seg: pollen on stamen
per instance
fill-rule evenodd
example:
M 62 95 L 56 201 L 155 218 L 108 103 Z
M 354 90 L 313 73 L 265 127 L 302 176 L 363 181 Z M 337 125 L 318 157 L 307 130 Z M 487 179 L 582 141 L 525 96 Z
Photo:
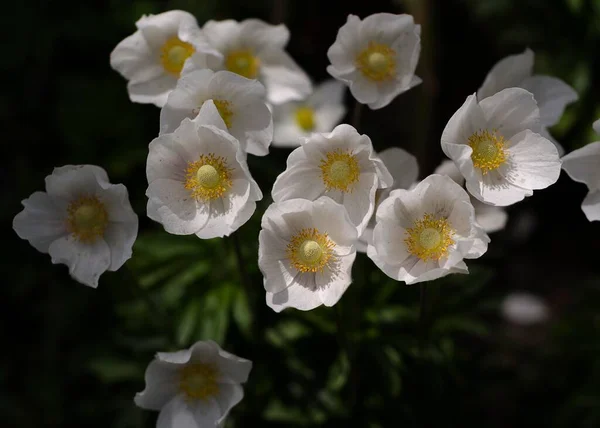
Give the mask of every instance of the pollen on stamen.
M 218 394 L 219 390 L 218 381 L 218 372 L 215 366 L 208 364 L 197 363 L 184 366 L 179 373 L 179 387 L 187 400 L 205 400 Z
M 216 108 L 228 129 L 232 126 L 233 111 L 232 109 L 231 102 L 224 100 L 217 99 L 213 101 Z
M 491 171 L 495 170 L 506 162 L 505 141 L 503 136 L 494 131 L 483 130 L 473 133 L 468 139 L 469 146 L 473 149 L 471 156 L 474 167 L 480 169 L 484 175 Z
M 83 196 L 78 199 L 70 203 L 67 209 L 67 229 L 78 241 L 86 243 L 92 243 L 102 236 L 108 224 L 108 214 L 104 205 L 96 196 Z
M 250 79 L 255 79 L 258 75 L 260 64 L 260 60 L 254 56 L 252 51 L 248 49 L 244 49 L 240 50 L 236 50 L 229 52 L 225 59 L 225 68 L 230 71 Z
M 176 36 L 167 39 L 161 48 L 161 53 L 160 58 L 164 69 L 169 73 L 179 76 L 183 68 L 185 62 L 195 51 L 194 47 L 190 44 L 181 40 Z
M 360 52 L 356 58 L 356 66 L 362 73 L 366 77 L 377 82 L 388 80 L 392 79 L 395 75 L 396 71 L 395 51 L 385 44 L 374 42 L 370 42 L 367 47 Z
M 314 112 L 312 108 L 305 106 L 296 109 L 295 114 L 295 119 L 296 123 L 303 131 L 307 132 L 312 131 L 315 127 Z
M 345 151 L 340 149 L 336 149 L 327 153 L 324 159 L 320 161 L 321 176 L 324 184 L 327 190 L 334 189 L 344 192 L 352 192 L 354 185 L 359 181 L 360 169 L 356 157 L 352 154 L 350 150 Z
M 301 272 L 321 272 L 335 260 L 335 256 L 332 251 L 335 245 L 328 237 L 327 233 L 321 233 L 317 228 L 307 228 L 301 230 L 291 238 L 287 246 L 287 256 L 292 266 Z
M 232 186 L 232 175 L 233 169 L 229 168 L 225 158 L 210 153 L 201 156 L 197 161 L 189 163 L 186 172 L 186 177 L 185 188 L 189 190 L 195 199 L 206 202 L 212 200 L 222 197 Z
M 413 227 L 406 229 L 406 237 L 404 241 L 409 252 L 423 261 L 438 260 L 448 255 L 449 249 L 455 242 L 453 238 L 455 232 L 450 225 L 447 219 L 443 218 L 437 218 L 430 214 L 425 214 L 422 218 L 414 222 Z

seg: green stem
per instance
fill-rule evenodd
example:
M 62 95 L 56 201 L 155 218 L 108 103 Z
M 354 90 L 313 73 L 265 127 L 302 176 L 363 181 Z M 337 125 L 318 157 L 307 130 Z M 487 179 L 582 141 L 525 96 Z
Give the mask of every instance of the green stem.
M 420 283 L 420 302 L 419 325 L 419 348 L 422 354 L 423 353 L 427 340 L 428 329 L 427 326 L 428 319 L 427 306 L 427 282 Z

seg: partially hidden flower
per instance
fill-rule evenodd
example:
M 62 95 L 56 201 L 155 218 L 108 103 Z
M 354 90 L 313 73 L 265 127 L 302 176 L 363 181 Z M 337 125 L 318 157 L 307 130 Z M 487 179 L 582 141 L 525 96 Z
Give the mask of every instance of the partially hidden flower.
M 356 15 L 349 15 L 345 24 L 339 29 L 336 40 L 326 53 L 331 63 L 327 68 L 328 73 L 348 85 L 352 94 L 357 101 L 368 106 L 372 109 L 378 109 L 386 106 L 397 96 L 420 83 L 421 79 L 414 75 L 420 53 L 420 25 L 415 25 L 411 15 L 403 14 L 377 13 L 360 20 Z
M 487 233 L 492 233 L 504 229 L 508 219 L 508 215 L 505 209 L 502 207 L 490 205 L 484 203 L 471 196 L 471 202 L 475 211 L 475 220 L 483 229 Z M 464 184 L 465 180 L 453 161 L 449 160 L 445 160 L 435 169 L 434 174 L 446 175 L 462 187 Z
M 407 189 L 416 184 L 418 177 L 419 170 L 417 161 L 415 157 L 403 149 L 395 147 L 391 147 L 378 153 L 380 158 L 390 173 L 393 179 L 393 183 L 390 187 L 376 190 L 375 205 L 375 209 L 367 226 L 357 242 L 357 252 L 366 253 L 368 245 L 372 242 L 373 231 L 376 223 L 376 217 L 375 213 L 380 204 L 388 197 L 393 190 L 400 189 Z
M 206 65 L 213 70 L 228 70 L 250 79 L 259 79 L 266 87 L 268 101 L 274 104 L 278 104 L 297 99 L 302 99 L 309 95 L 312 89 L 310 80 L 306 74 L 285 51 L 290 35 L 289 31 L 285 25 L 271 25 L 257 19 L 247 19 L 240 22 L 234 20 L 212 21 L 206 22 L 202 29 L 211 44 L 221 55 L 206 55 Z
M 502 302 L 501 307 L 501 311 L 504 318 L 513 323 L 525 326 L 535 325 L 547 321 L 550 315 L 549 307 L 543 299 L 530 293 L 520 292 L 514 292 L 506 296 Z
M 137 236 L 138 228 L 138 217 L 131 208 L 126 187 L 122 184 L 111 184 L 104 169 L 93 165 L 67 165 L 56 168 L 45 180 L 46 192 L 34 192 L 29 198 L 22 201 L 24 208 L 13 220 L 13 228 L 20 238 L 28 240 L 32 246 L 42 253 L 49 253 L 53 264 L 61 263 L 68 266 L 70 274 L 76 281 L 91 287 L 97 287 L 100 275 L 106 271 L 116 271 L 131 257 L 133 244 Z
M 174 132 L 163 134 L 150 143 L 146 171 L 149 185 L 146 194 L 148 198 L 147 213 L 150 218 L 161 223 L 167 232 L 180 235 L 194 234 L 203 239 L 228 236 L 249 220 L 256 208 L 256 201 L 262 199 L 262 194 L 258 186 L 251 176 L 246 163 L 246 156 L 241 149 L 238 141 L 226 131 L 226 127 L 213 101 L 210 100 L 204 103 L 199 114 L 193 121 L 186 118 Z
M 462 107 L 451 117 L 442 134 L 441 143 L 443 151 L 456 165 L 466 181 L 466 188 L 475 198 L 490 205 L 503 206 L 511 205 L 533 194 L 533 190 L 543 189 L 556 182 L 560 173 L 560 161 L 556 147 L 540 134 L 539 113 L 535 99 L 531 93 L 521 88 L 508 88 L 478 102 L 475 94 L 468 97 Z
M 574 181 L 586 184 L 589 191 L 582 204 L 581 208 L 589 221 L 600 221 L 600 140 L 586 145 L 579 149 L 573 151 L 566 155 L 562 159 L 562 167 Z M 594 123 L 594 128 L 600 135 L 600 119 Z
M 436 279 L 452 273 L 468 273 L 468 269 L 463 259 L 477 258 L 486 253 L 489 239 L 485 232 L 474 222 L 474 209 L 470 202 L 467 192 L 449 177 L 440 175 L 430 175 L 411 190 L 398 189 L 392 192 L 389 197 L 382 202 L 378 209 L 372 244 L 368 246 L 367 254 L 381 270 L 391 278 L 411 284 Z
M 564 149 L 549 133 L 546 129 L 558 123 L 567 105 L 577 101 L 578 95 L 573 88 L 560 79 L 544 75 L 533 75 L 534 57 L 534 51 L 527 49 L 522 53 L 505 57 L 493 66 L 478 91 L 477 96 L 479 100 L 489 97 L 506 88 L 515 87 L 524 88 L 533 94 L 540 111 L 540 121 L 541 125 L 540 134 L 554 143 L 560 155 L 564 154 Z
M 146 369 L 145 378 L 145 389 L 135 395 L 134 402 L 142 409 L 160 411 L 156 428 L 205 427 L 218 427 L 230 410 L 243 399 L 244 393 L 241 384 L 246 382 L 252 367 L 252 362 L 222 350 L 214 341 L 199 341 L 188 349 L 172 352 L 159 352 Z
M 190 70 L 196 67 L 205 67 L 205 58 L 209 56 L 217 56 L 221 55 L 209 46 L 200 29 L 195 18 L 189 13 L 178 9 L 155 15 L 144 15 L 136 23 L 137 31 L 120 42 L 110 54 L 110 66 L 128 80 L 127 88 L 131 101 L 141 103 L 150 103 L 162 107 L 165 103 L 170 92 L 174 88 L 187 62 Z
M 363 232 L 374 210 L 375 194 L 378 189 L 391 186 L 394 180 L 385 166 L 374 151 L 369 136 L 359 134 L 351 125 L 343 124 L 337 126 L 331 133 L 325 134 L 315 133 L 289 155 L 286 170 L 277 177 L 272 190 L 273 201 L 279 202 L 291 199 L 300 198 L 313 201 L 324 195 L 343 205 L 348 212 L 350 219 L 356 226 L 359 234 Z
M 262 219 L 262 228 L 259 234 L 259 267 L 264 276 L 267 304 L 277 312 L 289 307 L 304 310 L 311 310 L 321 305 L 334 306 L 351 283 L 351 270 L 356 254 L 355 245 L 357 238 L 357 232 L 343 207 L 327 197 L 321 197 L 314 201 L 295 199 L 274 203 L 267 209 Z
M 273 106 L 274 136 L 272 145 L 282 147 L 297 147 L 301 145 L 301 141 L 315 132 L 323 133 L 332 131 L 345 115 L 346 111 L 343 101 L 345 86 L 340 82 L 332 79 L 322 83 L 316 87 L 314 92 L 307 98 L 301 101 L 295 101 Z
M 265 88 L 259 81 L 249 79 L 227 71 L 214 72 L 208 69 L 192 71 L 182 76 L 177 83 L 176 87 L 170 94 L 161 112 L 160 119 L 160 134 L 174 132 L 184 118 L 192 119 L 197 116 L 203 104 L 208 100 L 212 100 L 225 124 L 228 132 L 239 141 L 244 151 L 251 154 L 261 156 L 267 155 L 273 135 L 273 123 L 271 113 L 265 102 Z

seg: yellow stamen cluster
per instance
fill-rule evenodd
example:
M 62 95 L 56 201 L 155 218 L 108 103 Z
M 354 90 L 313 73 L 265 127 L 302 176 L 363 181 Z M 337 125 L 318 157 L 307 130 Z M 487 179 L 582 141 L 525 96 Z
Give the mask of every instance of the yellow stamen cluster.
M 228 129 L 231 127 L 232 123 L 233 112 L 231 108 L 231 102 L 224 100 L 220 100 L 216 99 L 218 100 L 213 100 L 215 106 Z
M 425 214 L 422 219 L 415 221 L 412 227 L 406 230 L 407 236 L 404 241 L 409 252 L 424 261 L 434 260 L 438 260 L 448 255 L 449 248 L 454 244 L 454 231 L 449 224 L 447 219 L 437 219 L 431 214 Z
M 303 131 L 307 132 L 311 131 L 315 128 L 314 111 L 312 108 L 305 106 L 296 109 L 295 114 L 295 119 L 296 123 Z
M 103 235 L 108 223 L 108 214 L 102 202 L 95 196 L 83 196 L 69 204 L 67 211 L 68 215 L 67 220 L 67 230 L 75 236 L 75 238 L 84 243 L 93 243 L 97 239 Z
M 175 36 L 168 39 L 161 48 L 160 60 L 165 70 L 170 73 L 179 76 L 185 62 L 195 51 L 194 47 L 190 44 L 179 39 L 179 38 Z
M 230 71 L 250 79 L 255 79 L 258 75 L 260 64 L 260 60 L 254 56 L 252 51 L 247 49 L 235 50 L 228 53 L 225 59 L 225 68 Z
M 186 177 L 185 188 L 191 191 L 192 196 L 197 199 L 205 202 L 222 197 L 232 186 L 232 169 L 228 167 L 227 162 L 225 158 L 216 156 L 212 153 L 201 155 L 197 161 L 189 163 L 186 172 Z
M 484 175 L 496 169 L 506 161 L 505 141 L 503 136 L 494 131 L 483 130 L 473 133 L 468 139 L 468 144 L 473 150 L 471 157 L 474 167 L 480 169 Z
M 300 272 L 321 272 L 336 258 L 332 251 L 335 245 L 328 237 L 327 233 L 320 233 L 318 229 L 314 228 L 305 228 L 293 236 L 287 246 L 287 256 L 293 266 Z
M 396 52 L 387 45 L 374 42 L 370 42 L 367 48 L 363 49 L 356 57 L 356 66 L 362 73 L 366 77 L 377 82 L 393 79 L 396 73 L 396 65 L 395 58 Z
M 189 400 L 204 400 L 217 395 L 219 391 L 219 387 L 217 382 L 218 372 L 215 366 L 207 364 L 198 363 L 186 365 L 179 371 L 179 388 Z
M 358 182 L 360 173 L 360 169 L 355 156 L 351 154 L 350 150 L 344 151 L 340 149 L 336 149 L 327 153 L 325 159 L 321 159 L 320 166 L 322 179 L 327 189 L 334 189 L 345 192 L 352 192 L 354 184 Z

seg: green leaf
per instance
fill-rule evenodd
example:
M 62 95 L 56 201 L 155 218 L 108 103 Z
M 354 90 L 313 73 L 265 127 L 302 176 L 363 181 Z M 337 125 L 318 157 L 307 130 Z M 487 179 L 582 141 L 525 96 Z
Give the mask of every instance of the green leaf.
M 189 344 L 190 339 L 197 327 L 202 303 L 198 300 L 194 299 L 188 303 L 183 312 L 177 328 L 176 338 L 178 345 L 183 346 Z

